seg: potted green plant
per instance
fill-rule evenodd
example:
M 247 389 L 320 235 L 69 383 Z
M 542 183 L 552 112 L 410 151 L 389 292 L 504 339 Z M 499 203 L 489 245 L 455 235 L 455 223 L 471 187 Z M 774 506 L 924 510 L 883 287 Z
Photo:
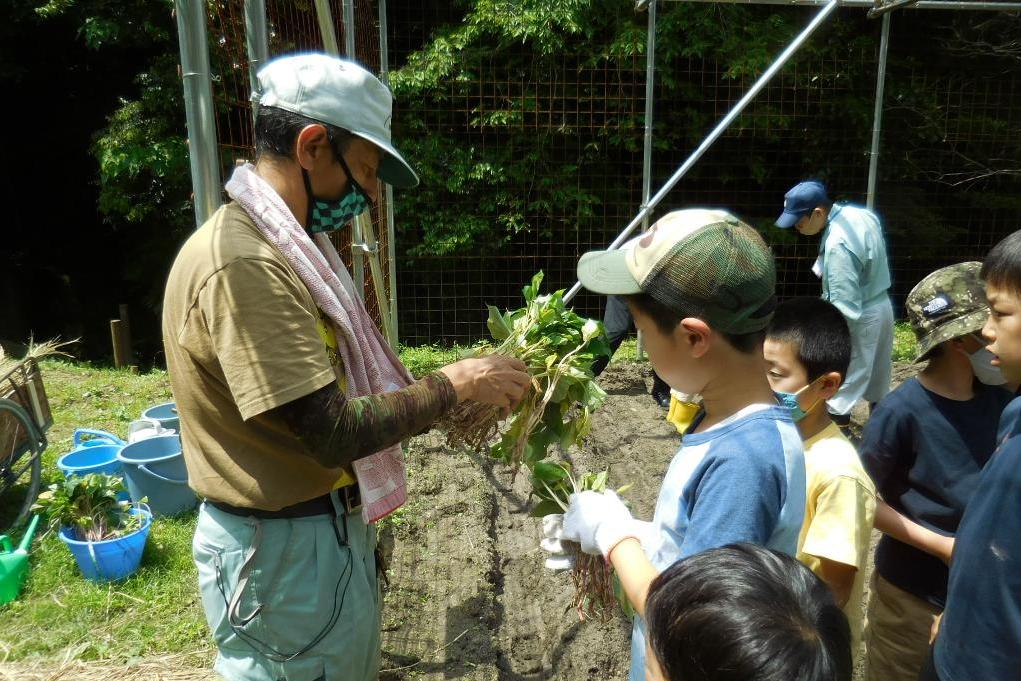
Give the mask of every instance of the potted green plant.
M 105 474 L 90 474 L 83 476 L 74 476 L 54 484 L 40 495 L 34 509 L 47 515 L 49 525 L 69 548 L 86 578 L 95 581 L 116 580 L 128 576 L 138 568 L 151 525 L 151 514 L 144 504 L 133 505 L 120 501 L 117 496 L 125 490 L 123 477 Z

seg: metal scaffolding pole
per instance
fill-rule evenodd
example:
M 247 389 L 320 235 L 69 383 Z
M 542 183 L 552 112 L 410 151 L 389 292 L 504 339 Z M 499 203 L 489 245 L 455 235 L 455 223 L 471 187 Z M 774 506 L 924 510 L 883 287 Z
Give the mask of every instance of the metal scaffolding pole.
M 393 190 L 390 184 L 384 183 L 386 210 L 385 218 L 386 222 L 387 246 L 388 291 L 390 314 L 391 339 L 395 350 L 399 339 L 398 330 L 398 320 L 396 258 Z M 380 76 L 383 83 L 389 86 L 387 5 L 385 0 L 378 0 L 379 42 L 380 48 Z
M 651 174 L 653 131 L 655 54 L 656 10 L 657 0 L 650 0 L 647 7 L 648 15 L 646 69 L 645 108 L 643 159 L 643 182 L 642 205 L 643 210 L 647 205 L 651 194 Z M 643 223 L 643 229 L 648 227 L 648 213 L 646 213 Z
M 344 31 L 345 55 L 350 59 L 354 60 L 356 58 L 355 49 L 355 25 L 354 0 L 343 0 L 342 15 L 342 19 Z
M 631 233 L 663 199 L 743 111 L 788 60 L 807 40 L 840 4 L 840 0 L 829 0 L 806 27 L 778 57 L 703 141 L 655 195 L 646 204 L 610 245 L 607 250 L 615 250 L 625 241 Z M 570 301 L 581 288 L 581 283 L 577 281 L 564 297 L 565 302 Z
M 249 61 L 249 75 L 253 102 L 258 89 L 257 73 L 268 59 L 268 36 L 266 24 L 266 7 L 265 0 L 245 0 L 244 7 L 247 54 Z M 254 105 L 252 109 L 254 123 L 255 109 Z
M 369 253 L 365 240 L 367 218 L 359 216 L 352 220 L 351 224 L 352 234 L 352 274 L 356 288 L 363 296 L 365 279 L 364 270 L 364 256 Z M 345 50 L 345 55 L 348 59 L 355 60 L 355 17 L 353 0 L 343 0 L 342 11 L 342 19 Z
M 221 204 L 221 182 L 217 143 L 206 27 L 205 5 L 203 0 L 175 0 L 175 4 L 181 59 L 181 68 L 183 83 L 196 226 L 201 226 Z
M 890 29 L 891 13 L 884 13 L 882 17 L 881 39 L 879 51 L 876 90 L 874 106 L 874 117 L 867 189 L 867 206 L 870 210 L 874 209 L 882 127 L 883 107 Z
M 642 210 L 648 205 L 651 193 L 652 156 L 655 77 L 656 17 L 657 0 L 648 0 L 647 8 L 648 14 L 647 37 L 646 74 L 644 135 L 643 146 L 643 173 Z M 638 359 L 644 359 L 644 346 L 642 334 L 638 332 L 637 351 Z M 647 211 L 642 223 L 643 230 L 648 228 L 650 222 Z

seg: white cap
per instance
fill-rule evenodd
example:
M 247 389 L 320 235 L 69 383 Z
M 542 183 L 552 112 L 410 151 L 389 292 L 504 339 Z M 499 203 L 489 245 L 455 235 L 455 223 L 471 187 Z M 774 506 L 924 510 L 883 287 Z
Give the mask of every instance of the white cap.
M 311 53 L 277 58 L 270 62 L 258 72 L 260 93 L 253 93 L 253 101 L 262 106 L 272 106 L 341 128 L 374 144 L 384 153 L 378 174 L 383 181 L 397 187 L 416 186 L 419 181 L 415 172 L 391 143 L 392 92 L 368 71 L 354 62 L 322 54 Z

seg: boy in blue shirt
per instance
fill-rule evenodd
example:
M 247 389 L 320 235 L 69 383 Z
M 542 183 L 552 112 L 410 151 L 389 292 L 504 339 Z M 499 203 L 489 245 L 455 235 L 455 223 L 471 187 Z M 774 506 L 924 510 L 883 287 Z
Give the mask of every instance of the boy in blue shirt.
M 1000 385 L 1006 381 L 999 369 L 990 365 L 984 340 L 978 335 L 989 314 L 978 262 L 965 262 L 939 269 L 923 278 L 910 292 L 904 305 L 918 340 L 917 362 L 928 361 L 924 369 L 882 400 L 865 427 L 861 448 L 862 460 L 884 501 L 877 509 L 875 527 L 884 533 L 877 547 L 866 634 L 868 669 L 865 681 L 915 681 L 928 653 L 931 627 L 946 603 L 948 563 L 953 537 L 985 466 L 996 446 L 995 434 L 1000 415 L 1012 395 Z
M 977 487 L 966 508 L 956 536 L 950 570 L 946 606 L 940 631 L 921 679 L 947 681 L 997 681 L 1018 678 L 1021 659 L 1021 436 L 1021 400 L 1015 398 L 1002 413 L 997 438 L 998 447 L 983 470 Z M 981 271 L 991 312 L 982 332 L 1007 382 L 1021 382 L 1021 230 L 1005 238 L 989 252 Z
M 598 293 L 625 295 L 654 369 L 671 387 L 685 393 L 703 395 L 703 410 L 688 430 L 664 478 L 651 524 L 636 521 L 613 492 L 574 494 L 560 531 L 547 535 L 544 549 L 561 540 L 577 541 L 585 551 L 609 557 L 638 616 L 633 624 L 631 681 L 645 679 L 646 645 L 644 614 L 646 591 L 656 575 L 685 557 L 732 543 L 748 542 L 794 555 L 804 514 L 806 486 L 801 438 L 788 410 L 778 404 L 763 371 L 762 342 L 775 305 L 775 268 L 769 249 L 755 230 L 724 211 L 694 209 L 672 212 L 617 251 L 585 253 L 578 264 L 579 279 L 585 287 Z

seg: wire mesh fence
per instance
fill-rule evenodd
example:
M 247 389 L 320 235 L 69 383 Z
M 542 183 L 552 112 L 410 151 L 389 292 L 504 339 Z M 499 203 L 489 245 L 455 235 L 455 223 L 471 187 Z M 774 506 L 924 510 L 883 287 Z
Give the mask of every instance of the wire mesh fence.
M 238 163 L 254 161 L 254 129 L 248 57 L 245 36 L 244 0 L 222 0 L 209 5 L 209 30 L 214 77 L 214 97 L 217 108 L 217 132 L 222 164 L 227 171 Z M 309 51 L 322 51 L 324 43 L 315 3 L 286 0 L 267 0 L 266 5 L 269 57 Z M 379 74 L 380 64 L 379 22 L 375 3 L 355 2 L 355 59 L 369 70 Z M 378 189 L 379 199 L 372 209 L 371 218 L 380 257 L 386 258 L 388 235 L 385 220 L 386 210 L 385 193 L 381 185 Z M 332 26 L 335 38 L 342 52 L 345 42 L 343 18 L 343 0 L 330 0 L 328 25 Z M 365 304 L 376 323 L 382 328 L 383 320 L 378 307 L 376 285 L 365 263 Z M 348 267 L 352 269 L 351 231 L 347 229 L 334 234 L 331 239 Z M 388 268 L 382 266 L 381 294 L 386 298 L 389 285 Z
M 522 43 L 513 48 L 452 54 L 451 74 L 425 96 L 396 102 L 394 141 L 420 169 L 421 187 L 396 193 L 397 298 L 402 343 L 469 343 L 485 336 L 486 303 L 513 309 L 521 304 L 520 287 L 541 268 L 551 289 L 572 286 L 579 255 L 606 246 L 637 212 L 641 204 L 645 57 L 640 52 L 622 56 L 608 50 L 594 58 L 587 36 L 575 35 L 551 55 Z M 991 246 L 1021 225 L 1021 165 L 1018 142 L 1021 138 L 1021 75 L 1017 57 L 998 55 L 975 36 L 990 15 L 940 12 L 939 31 L 920 31 L 916 12 L 893 16 L 876 208 L 887 229 L 896 309 L 909 289 L 931 269 L 966 259 L 980 259 Z M 825 179 L 835 199 L 865 203 L 880 22 L 866 20 L 862 10 L 841 9 L 838 28 L 825 27 L 811 40 L 840 42 L 840 48 L 797 55 L 662 203 L 655 214 L 690 206 L 725 207 L 760 229 L 776 254 L 780 296 L 818 295 L 821 287 L 810 271 L 819 243 L 772 227 L 787 188 L 807 176 Z M 652 188 L 656 190 L 754 81 L 755 73 L 735 73 L 731 65 L 669 49 L 657 61 Z M 220 137 L 226 160 L 250 153 L 251 129 L 241 0 L 217 3 L 211 25 L 215 52 L 223 59 L 217 89 Z M 406 67 L 435 38 L 437 28 L 464 20 L 464 7 L 447 4 L 389 2 L 387 34 L 391 69 Z M 269 2 L 270 56 L 322 45 L 313 3 Z M 375 71 L 379 64 L 378 5 L 355 1 L 358 59 Z M 601 297 L 583 292 L 574 302 L 585 315 L 601 315 Z M 811 8 L 760 8 L 808 20 Z M 470 168 L 468 190 L 451 169 L 457 163 Z M 686 3 L 668 3 L 658 8 L 664 22 Z M 340 45 L 342 3 L 330 2 Z M 383 210 L 373 212 L 377 234 L 384 237 Z M 350 236 L 345 230 L 341 246 L 350 264 Z M 454 227 L 474 224 L 465 238 Z M 478 226 L 493 221 L 490 233 Z

